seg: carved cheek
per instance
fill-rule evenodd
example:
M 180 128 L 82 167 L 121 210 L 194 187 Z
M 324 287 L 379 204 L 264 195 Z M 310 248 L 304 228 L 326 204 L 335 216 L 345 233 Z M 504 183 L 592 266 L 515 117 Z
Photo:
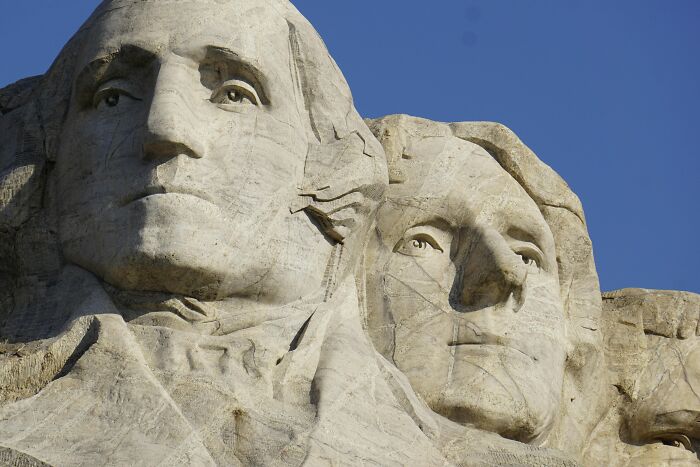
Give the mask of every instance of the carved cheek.
M 443 347 L 453 329 L 453 317 L 448 303 L 449 295 L 449 285 L 432 276 L 420 262 L 413 258 L 395 253 L 387 265 L 383 279 L 384 303 L 400 331 L 408 341 L 414 340 L 415 345 L 434 346 L 426 341 L 426 326 L 430 327 L 433 335 L 445 335 L 439 339 Z
M 394 253 L 387 265 L 385 271 L 385 290 L 388 295 L 399 295 L 413 297 L 417 303 L 424 301 L 433 302 L 437 307 L 447 303 L 451 282 L 454 276 L 454 265 L 448 261 L 433 261 L 429 259 L 408 257 L 400 254 Z

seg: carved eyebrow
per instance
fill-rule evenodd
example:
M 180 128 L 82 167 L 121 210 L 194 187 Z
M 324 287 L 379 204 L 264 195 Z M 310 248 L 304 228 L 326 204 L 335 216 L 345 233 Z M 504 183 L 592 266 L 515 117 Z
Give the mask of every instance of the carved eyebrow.
M 244 58 L 239 54 L 232 50 L 225 47 L 211 45 L 206 47 L 204 63 L 225 65 L 225 69 L 228 76 L 223 77 L 223 81 L 235 78 L 240 78 L 250 83 L 255 89 L 261 100 L 261 104 L 265 105 L 269 104 L 268 93 L 267 95 L 268 83 L 265 74 L 255 65 L 251 61 Z
M 556 267 L 556 249 L 555 245 L 547 240 L 547 232 L 539 225 L 529 225 L 527 228 L 520 225 L 510 225 L 505 232 L 505 237 L 513 241 L 529 243 L 535 247 L 541 255 L 547 267 Z M 553 249 L 550 250 L 548 246 Z
M 524 229 L 518 226 L 510 226 L 506 232 L 507 236 L 515 240 L 531 243 L 538 247 L 541 251 L 542 250 L 540 237 L 539 232 L 533 232 L 529 230 Z
M 135 45 L 128 44 L 122 46 L 119 50 L 97 58 L 88 63 L 77 75 L 75 82 L 75 88 L 79 102 L 83 103 L 86 99 L 90 100 L 93 90 L 100 82 L 113 77 L 118 76 L 130 68 L 140 68 L 146 66 L 155 60 L 156 56 L 153 52 Z

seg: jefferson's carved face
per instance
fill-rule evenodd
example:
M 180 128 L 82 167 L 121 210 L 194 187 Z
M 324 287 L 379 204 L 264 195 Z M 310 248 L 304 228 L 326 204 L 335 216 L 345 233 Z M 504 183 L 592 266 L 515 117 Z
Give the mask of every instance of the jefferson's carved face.
M 114 8 L 94 20 L 87 34 L 77 70 L 69 114 L 62 133 L 58 162 L 57 196 L 60 210 L 60 234 L 65 257 L 121 288 L 165 291 L 206 297 L 253 296 L 259 301 L 282 302 L 297 298 L 319 286 L 330 247 L 304 214 L 290 215 L 289 207 L 302 178 L 306 153 L 308 117 L 304 110 L 289 42 L 289 28 L 284 18 L 262 2 L 242 0 L 225 2 L 187 1 L 120 2 L 125 8 Z
M 369 328 L 377 347 L 407 375 L 412 385 L 433 410 L 453 420 L 526 442 L 534 442 L 546 435 L 557 413 L 564 371 L 565 353 L 563 306 L 561 302 L 553 237 L 536 204 L 516 181 L 481 147 L 452 137 L 426 138 L 411 141 L 411 159 L 403 161 L 408 181 L 390 186 L 387 202 L 379 209 L 376 245 L 369 245 L 368 261 Z

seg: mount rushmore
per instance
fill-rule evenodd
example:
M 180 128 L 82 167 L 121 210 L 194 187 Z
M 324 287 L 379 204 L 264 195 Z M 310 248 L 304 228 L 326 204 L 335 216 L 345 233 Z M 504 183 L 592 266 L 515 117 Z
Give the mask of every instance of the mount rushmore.
M 46 75 L 24 79 L 0 91 L 0 464 L 18 466 L 141 465 L 251 465 L 580 466 L 700 465 L 700 295 L 684 292 L 630 289 L 601 293 L 582 205 L 569 186 L 506 127 L 493 122 L 437 122 L 401 114 L 364 120 L 355 109 L 349 87 L 315 30 L 287 0 L 105 0 L 63 49 Z

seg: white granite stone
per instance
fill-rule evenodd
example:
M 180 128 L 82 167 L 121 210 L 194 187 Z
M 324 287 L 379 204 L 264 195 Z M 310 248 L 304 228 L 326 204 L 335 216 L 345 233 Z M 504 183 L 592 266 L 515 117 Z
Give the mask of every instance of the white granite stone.
M 601 295 L 581 203 L 563 180 L 504 126 L 487 122 L 442 123 L 401 115 L 363 121 L 354 108 L 350 89 L 314 29 L 287 0 L 113 0 L 103 2 L 65 47 L 47 74 L 29 78 L 0 90 L 0 464 L 16 466 L 233 465 L 599 466 L 698 465 L 700 362 L 697 343 L 700 297 L 695 294 L 631 289 Z

